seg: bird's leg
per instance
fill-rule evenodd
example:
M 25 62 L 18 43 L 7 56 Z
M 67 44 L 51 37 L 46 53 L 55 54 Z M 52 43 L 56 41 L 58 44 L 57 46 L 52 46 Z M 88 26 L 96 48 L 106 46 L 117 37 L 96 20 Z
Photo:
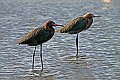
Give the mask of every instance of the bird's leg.
M 33 55 L 33 59 L 32 68 L 34 71 L 34 60 L 36 48 L 36 45 L 35 47 Z
M 43 71 L 43 66 L 42 55 L 42 44 L 40 44 L 40 51 L 41 63 L 42 67 L 41 72 Z
M 78 59 L 78 34 L 77 32 L 76 40 L 76 44 L 77 52 L 76 56 Z

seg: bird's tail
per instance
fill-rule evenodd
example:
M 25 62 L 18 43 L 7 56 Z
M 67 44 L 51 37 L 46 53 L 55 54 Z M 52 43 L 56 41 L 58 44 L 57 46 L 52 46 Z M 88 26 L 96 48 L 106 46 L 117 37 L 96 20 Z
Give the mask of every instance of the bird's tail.
M 17 40 L 17 42 L 20 46 L 20 44 L 25 44 L 25 42 L 21 39 Z

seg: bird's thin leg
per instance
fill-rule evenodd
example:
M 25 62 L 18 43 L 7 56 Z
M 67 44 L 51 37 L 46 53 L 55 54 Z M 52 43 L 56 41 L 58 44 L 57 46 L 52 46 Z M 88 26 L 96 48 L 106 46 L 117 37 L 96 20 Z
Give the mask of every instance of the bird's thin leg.
M 43 71 L 43 66 L 42 55 L 42 44 L 40 44 L 40 51 L 41 63 L 42 67 L 41 72 Z
M 36 48 L 36 45 L 35 47 L 33 55 L 33 58 L 32 69 L 34 69 L 34 60 Z
M 77 52 L 76 56 L 78 59 L 78 34 L 77 32 L 76 40 L 76 44 Z

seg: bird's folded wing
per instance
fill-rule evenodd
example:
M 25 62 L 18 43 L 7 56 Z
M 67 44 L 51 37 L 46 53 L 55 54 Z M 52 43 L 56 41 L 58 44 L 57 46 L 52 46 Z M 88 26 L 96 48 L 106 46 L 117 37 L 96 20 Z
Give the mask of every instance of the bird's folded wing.
M 75 19 L 70 22 L 65 26 L 61 29 L 60 28 L 60 33 L 73 33 L 71 32 L 75 33 L 73 32 L 79 32 L 83 30 L 87 22 L 87 20 L 81 17 L 79 17 Z
M 42 28 L 37 28 L 33 30 L 27 34 L 17 42 L 19 42 L 19 44 L 26 44 L 30 42 L 34 42 L 38 40 L 42 41 L 46 39 L 48 37 L 49 33 L 49 32 L 46 31 Z

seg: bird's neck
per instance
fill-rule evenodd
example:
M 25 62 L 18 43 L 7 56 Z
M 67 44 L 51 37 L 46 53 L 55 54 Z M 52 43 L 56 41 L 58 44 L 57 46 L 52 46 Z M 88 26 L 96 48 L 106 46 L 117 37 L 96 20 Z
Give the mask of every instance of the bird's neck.
M 92 19 L 92 17 L 87 16 L 83 16 L 83 18 L 90 19 Z
M 54 34 L 54 30 L 55 31 L 53 27 L 51 26 L 43 26 L 43 28 L 47 31 L 48 31 L 52 34 Z
M 54 35 L 55 29 L 53 27 L 49 27 L 49 29 L 48 29 L 52 35 L 53 33 Z
M 51 27 L 46 30 L 50 32 L 50 33 L 48 37 L 47 36 L 48 40 L 52 38 L 54 34 L 55 31 L 53 27 Z

